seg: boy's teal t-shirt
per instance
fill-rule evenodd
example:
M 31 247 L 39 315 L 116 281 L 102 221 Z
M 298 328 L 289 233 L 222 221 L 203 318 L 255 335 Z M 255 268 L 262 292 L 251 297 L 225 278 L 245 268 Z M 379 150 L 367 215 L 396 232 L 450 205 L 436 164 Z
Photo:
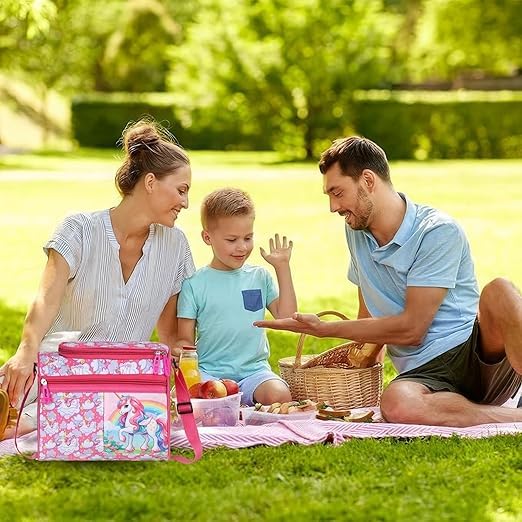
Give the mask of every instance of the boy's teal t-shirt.
M 229 378 L 238 381 L 258 371 L 270 369 L 268 361 L 269 347 L 265 329 L 253 326 L 254 321 L 264 319 L 266 307 L 278 297 L 278 290 L 269 272 L 260 266 L 245 265 L 239 269 L 230 271 L 217 270 L 208 266 L 201 268 L 184 281 L 178 300 L 178 318 L 196 319 L 196 341 L 200 368 L 207 373 L 220 378 Z

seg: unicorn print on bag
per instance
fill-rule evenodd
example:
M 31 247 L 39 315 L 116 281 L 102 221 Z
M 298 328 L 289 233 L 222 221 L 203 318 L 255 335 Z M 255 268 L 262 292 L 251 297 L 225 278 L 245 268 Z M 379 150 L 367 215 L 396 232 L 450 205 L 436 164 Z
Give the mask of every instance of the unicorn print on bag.
M 118 395 L 119 400 L 117 405 L 119 417 L 116 422 L 119 427 L 118 437 L 120 442 L 124 443 L 126 451 L 130 452 L 135 450 L 139 446 L 141 450 L 147 450 L 152 442 L 152 450 L 156 452 L 168 450 L 168 432 L 165 420 L 156 415 L 146 412 L 143 403 L 134 397 Z

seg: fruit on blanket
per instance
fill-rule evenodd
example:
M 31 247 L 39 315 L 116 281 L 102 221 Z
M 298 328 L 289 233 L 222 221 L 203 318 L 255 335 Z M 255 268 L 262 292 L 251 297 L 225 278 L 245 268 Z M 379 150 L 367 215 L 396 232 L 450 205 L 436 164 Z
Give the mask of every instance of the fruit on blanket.
M 227 395 L 233 395 L 238 393 L 239 391 L 239 386 L 237 382 L 231 379 L 221 379 L 221 381 L 225 386 L 227 391 Z
M 201 398 L 200 390 L 201 384 L 202 383 L 194 383 L 189 389 L 189 394 L 191 398 Z
M 200 385 L 200 397 L 205 399 L 209 399 L 220 398 L 227 396 L 227 389 L 224 383 L 219 380 L 210 380 L 205 382 Z

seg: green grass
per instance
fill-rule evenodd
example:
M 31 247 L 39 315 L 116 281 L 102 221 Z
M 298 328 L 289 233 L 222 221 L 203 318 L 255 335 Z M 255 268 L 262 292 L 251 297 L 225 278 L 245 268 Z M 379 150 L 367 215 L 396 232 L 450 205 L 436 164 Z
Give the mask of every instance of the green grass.
M 497 437 L 485 440 L 353 440 L 339 447 L 318 445 L 207 451 L 200 463 L 187 467 L 174 463 L 33 463 L 14 457 L 0 459 L 0 520 L 273 520 L 433 520 L 522 521 L 522 437 Z M 244 187 L 252 194 L 257 206 L 256 245 L 265 245 L 273 232 L 285 233 L 295 241 L 292 266 L 301 310 L 314 312 L 331 307 L 352 316 L 356 310 L 356 292 L 345 278 L 348 261 L 341 218 L 328 212 L 328 204 L 315 163 L 281 164 L 274 153 L 240 153 L 194 152 L 190 208 L 180 216 L 179 225 L 187 232 L 198 267 L 209 260 L 209 250 L 199 238 L 199 205 L 204 195 L 215 188 L 227 185 Z M 50 153 L 0 157 L 0 227 L 3 254 L 0 261 L 0 363 L 16 350 L 26 308 L 34 294 L 45 259 L 40 248 L 64 214 L 80 210 L 93 210 L 116 204 L 119 199 L 112 183 L 119 155 L 116 151 L 79 151 L 69 154 Z M 507 276 L 519 286 L 522 280 L 522 249 L 520 245 L 521 161 L 464 161 L 392 164 L 394 186 L 417 201 L 436 206 L 458 218 L 469 236 L 481 286 L 497 275 Z M 297 336 L 286 333 L 270 333 L 273 367 L 280 357 L 295 353 Z M 307 339 L 304 351 L 318 351 L 334 345 L 336 341 Z M 265 263 L 256 251 L 251 262 Z M 395 373 L 387 363 L 386 381 Z

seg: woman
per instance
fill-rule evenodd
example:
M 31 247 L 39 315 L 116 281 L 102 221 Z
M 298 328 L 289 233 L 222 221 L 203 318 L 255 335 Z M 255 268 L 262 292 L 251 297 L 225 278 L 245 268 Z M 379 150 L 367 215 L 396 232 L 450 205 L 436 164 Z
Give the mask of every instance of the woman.
M 0 439 L 13 436 L 13 428 L 6 428 L 8 403 L 19 407 L 22 397 L 33 383 L 33 368 L 39 349 L 56 349 L 57 343 L 69 335 L 61 332 L 74 332 L 73 337 L 82 340 L 131 341 L 149 340 L 155 325 L 161 342 L 172 346 L 176 333 L 176 304 L 182 281 L 195 271 L 188 242 L 182 231 L 173 227 L 181 209 L 188 208 L 188 194 L 191 183 L 191 172 L 189 159 L 181 147 L 172 142 L 168 133 L 154 122 L 141 121 L 127 127 L 122 135 L 126 158 L 116 173 L 115 181 L 122 198 L 117 207 L 96 212 L 71 215 L 62 222 L 44 248 L 48 258 L 37 295 L 28 312 L 17 352 L 0 369 L 1 390 L 0 395 Z M 24 411 L 20 420 L 20 434 L 36 428 L 36 384 L 27 400 L 33 402 Z

